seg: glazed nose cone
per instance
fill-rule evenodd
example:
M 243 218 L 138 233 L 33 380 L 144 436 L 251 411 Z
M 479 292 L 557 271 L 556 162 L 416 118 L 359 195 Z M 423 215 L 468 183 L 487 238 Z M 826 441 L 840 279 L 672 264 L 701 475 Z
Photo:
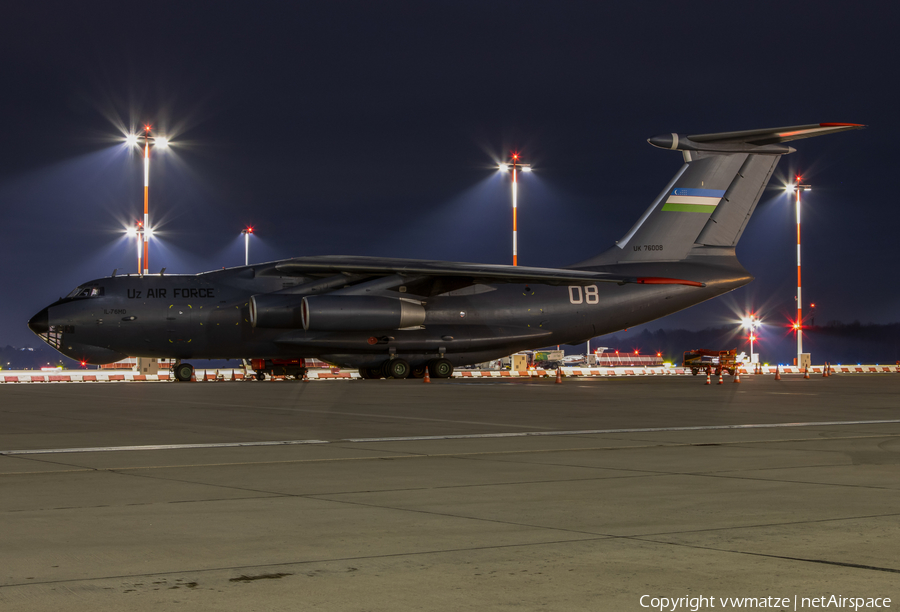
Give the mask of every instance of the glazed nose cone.
M 46 307 L 30 319 L 27 326 L 36 334 L 40 335 L 49 331 L 49 324 L 48 309 Z

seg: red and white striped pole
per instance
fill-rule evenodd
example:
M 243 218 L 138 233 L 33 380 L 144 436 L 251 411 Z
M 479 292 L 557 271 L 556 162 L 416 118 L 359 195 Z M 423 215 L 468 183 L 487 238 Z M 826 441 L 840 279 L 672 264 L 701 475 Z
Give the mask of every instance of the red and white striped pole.
M 796 201 L 797 251 L 797 293 L 796 297 L 797 305 L 797 316 L 795 324 L 795 328 L 797 333 L 797 366 L 802 367 L 801 360 L 801 356 L 803 352 L 802 337 L 802 329 L 803 325 L 802 310 L 801 275 L 801 202 L 800 191 L 810 191 L 811 185 L 798 184 L 802 177 L 797 176 L 798 183 L 795 187 Z
M 512 186 L 513 225 L 513 266 L 517 266 L 517 162 L 518 156 L 514 154 L 513 159 Z
M 531 171 L 530 164 L 521 164 L 518 153 L 513 152 L 511 155 L 512 177 L 512 197 L 513 219 L 513 266 L 517 266 L 518 254 L 517 225 L 517 178 L 519 169 L 526 173 Z M 509 167 L 505 164 L 501 164 L 500 169 L 505 171 Z
M 143 259 L 142 257 L 143 247 L 142 243 L 143 237 L 143 228 L 142 224 L 139 220 L 135 225 L 135 230 L 137 249 L 137 270 L 138 274 L 141 274 L 143 269 L 142 264 Z
M 149 230 L 150 230 L 148 201 L 149 199 L 149 163 L 150 125 L 145 125 L 145 132 L 144 163 L 144 200 L 143 223 L 143 274 L 148 274 L 149 265 L 148 256 Z

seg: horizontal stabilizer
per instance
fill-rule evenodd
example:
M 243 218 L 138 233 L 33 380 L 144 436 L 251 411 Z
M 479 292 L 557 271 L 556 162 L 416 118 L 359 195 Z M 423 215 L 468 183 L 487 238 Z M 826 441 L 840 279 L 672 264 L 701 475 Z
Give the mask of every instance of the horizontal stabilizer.
M 647 140 L 652 145 L 664 149 L 688 151 L 735 152 L 749 152 L 761 154 L 784 154 L 793 152 L 792 148 L 782 143 L 807 138 L 863 128 L 863 124 L 843 123 L 820 123 L 774 128 L 703 134 L 687 135 L 672 133 L 653 137 Z

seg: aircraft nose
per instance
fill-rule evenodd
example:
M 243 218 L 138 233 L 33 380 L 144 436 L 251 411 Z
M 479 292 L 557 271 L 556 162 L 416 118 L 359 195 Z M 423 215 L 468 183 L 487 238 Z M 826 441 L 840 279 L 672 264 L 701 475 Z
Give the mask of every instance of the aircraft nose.
M 48 308 L 45 308 L 30 319 L 27 326 L 36 334 L 40 335 L 49 331 L 49 321 Z

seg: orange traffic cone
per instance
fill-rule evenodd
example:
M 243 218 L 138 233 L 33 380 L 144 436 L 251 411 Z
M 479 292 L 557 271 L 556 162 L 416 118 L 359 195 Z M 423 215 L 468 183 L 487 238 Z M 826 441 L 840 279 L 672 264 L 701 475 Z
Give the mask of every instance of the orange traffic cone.
M 740 383 L 740 372 L 739 370 L 735 370 L 735 374 L 733 379 L 733 383 Z
M 809 366 L 806 366 L 805 369 L 804 375 L 804 379 L 810 379 L 809 372 Z
M 724 374 L 723 370 L 720 370 L 719 375 L 718 383 L 716 384 L 722 385 L 724 382 L 723 376 Z
M 707 372 L 705 385 L 711 385 L 711 373 L 709 369 L 707 369 Z
M 196 375 L 196 373 L 193 369 L 192 372 L 190 382 L 197 382 Z
M 432 382 L 430 378 L 429 369 L 426 367 L 423 379 L 424 384 L 425 383 L 430 383 Z
M 562 382 L 562 376 L 561 367 L 558 367 L 557 372 L 556 380 L 555 383 L 557 384 L 561 384 Z
M 776 370 L 775 379 L 776 381 L 780 381 L 781 380 L 780 369 L 778 365 L 776 365 Z

